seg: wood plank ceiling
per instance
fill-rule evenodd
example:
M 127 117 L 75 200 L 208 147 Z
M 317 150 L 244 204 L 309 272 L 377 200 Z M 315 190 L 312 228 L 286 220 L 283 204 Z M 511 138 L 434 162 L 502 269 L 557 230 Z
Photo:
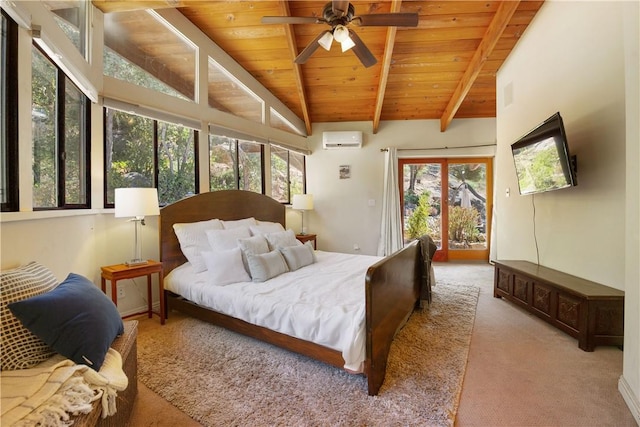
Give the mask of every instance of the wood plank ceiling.
M 105 13 L 148 8 L 175 7 L 305 122 L 308 134 L 312 134 L 312 122 L 371 121 L 374 134 L 383 120 L 439 119 L 444 132 L 454 118 L 483 118 L 496 116 L 496 73 L 544 1 L 351 1 L 357 15 L 394 12 L 418 12 L 419 24 L 417 28 L 369 27 L 350 26 L 360 37 L 378 60 L 377 64 L 366 69 L 352 52 L 341 53 L 339 44 L 334 43 L 330 51 L 319 48 L 304 65 L 297 65 L 292 60 L 322 31 L 330 28 L 325 24 L 261 25 L 262 16 L 320 16 L 327 1 L 215 1 L 181 0 L 150 1 L 94 0 L 93 4 Z M 150 34 L 146 40 L 155 40 Z

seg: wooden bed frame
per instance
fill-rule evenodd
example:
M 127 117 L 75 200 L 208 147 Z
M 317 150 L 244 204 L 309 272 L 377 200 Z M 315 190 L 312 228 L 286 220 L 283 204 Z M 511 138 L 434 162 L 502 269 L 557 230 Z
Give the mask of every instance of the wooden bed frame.
M 388 356 L 392 340 L 399 329 L 405 324 L 418 302 L 423 265 L 420 248 L 416 241 L 371 266 L 368 270 L 364 279 L 366 288 L 366 357 L 364 373 L 367 377 L 369 395 L 376 395 L 384 380 Z M 217 218 L 223 220 L 234 220 L 252 217 L 261 221 L 279 222 L 285 226 L 285 206 L 271 198 L 257 193 L 238 190 L 224 190 L 196 195 L 162 208 L 160 216 L 160 257 L 163 264 L 165 277 L 172 270 L 186 262 L 173 229 L 173 224 L 194 222 Z M 338 367 L 343 369 L 344 363 L 341 352 L 271 330 L 204 308 L 168 291 L 165 291 L 167 317 L 171 309 L 178 310 L 195 317 Z

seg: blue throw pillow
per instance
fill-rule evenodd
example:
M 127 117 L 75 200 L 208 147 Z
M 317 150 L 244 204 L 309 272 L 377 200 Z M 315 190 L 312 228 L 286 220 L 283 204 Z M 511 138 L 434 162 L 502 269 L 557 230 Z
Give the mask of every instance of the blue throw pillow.
M 78 364 L 84 364 L 98 371 L 102 365 L 106 354 L 114 339 L 124 332 L 123 322 L 114 303 L 90 281 L 84 277 L 72 272 L 62 283 L 55 288 L 43 294 L 9 304 L 10 310 L 23 324 L 28 329 L 58 353 Z

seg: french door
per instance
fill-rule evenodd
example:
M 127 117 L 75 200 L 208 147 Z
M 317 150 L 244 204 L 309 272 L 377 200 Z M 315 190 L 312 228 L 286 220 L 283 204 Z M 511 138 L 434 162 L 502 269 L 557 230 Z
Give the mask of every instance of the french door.
M 492 158 L 456 158 L 432 159 L 399 159 L 401 205 L 403 209 L 403 226 L 405 242 L 429 233 L 439 248 L 433 258 L 437 261 L 458 260 L 489 260 L 489 243 L 492 207 Z

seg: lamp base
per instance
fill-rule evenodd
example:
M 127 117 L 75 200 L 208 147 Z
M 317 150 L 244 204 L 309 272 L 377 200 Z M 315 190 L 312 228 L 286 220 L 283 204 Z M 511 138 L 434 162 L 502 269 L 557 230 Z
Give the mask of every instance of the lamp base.
M 125 265 L 130 266 L 134 266 L 147 264 L 148 262 L 148 260 L 140 259 L 133 259 L 126 262 L 125 261 Z

